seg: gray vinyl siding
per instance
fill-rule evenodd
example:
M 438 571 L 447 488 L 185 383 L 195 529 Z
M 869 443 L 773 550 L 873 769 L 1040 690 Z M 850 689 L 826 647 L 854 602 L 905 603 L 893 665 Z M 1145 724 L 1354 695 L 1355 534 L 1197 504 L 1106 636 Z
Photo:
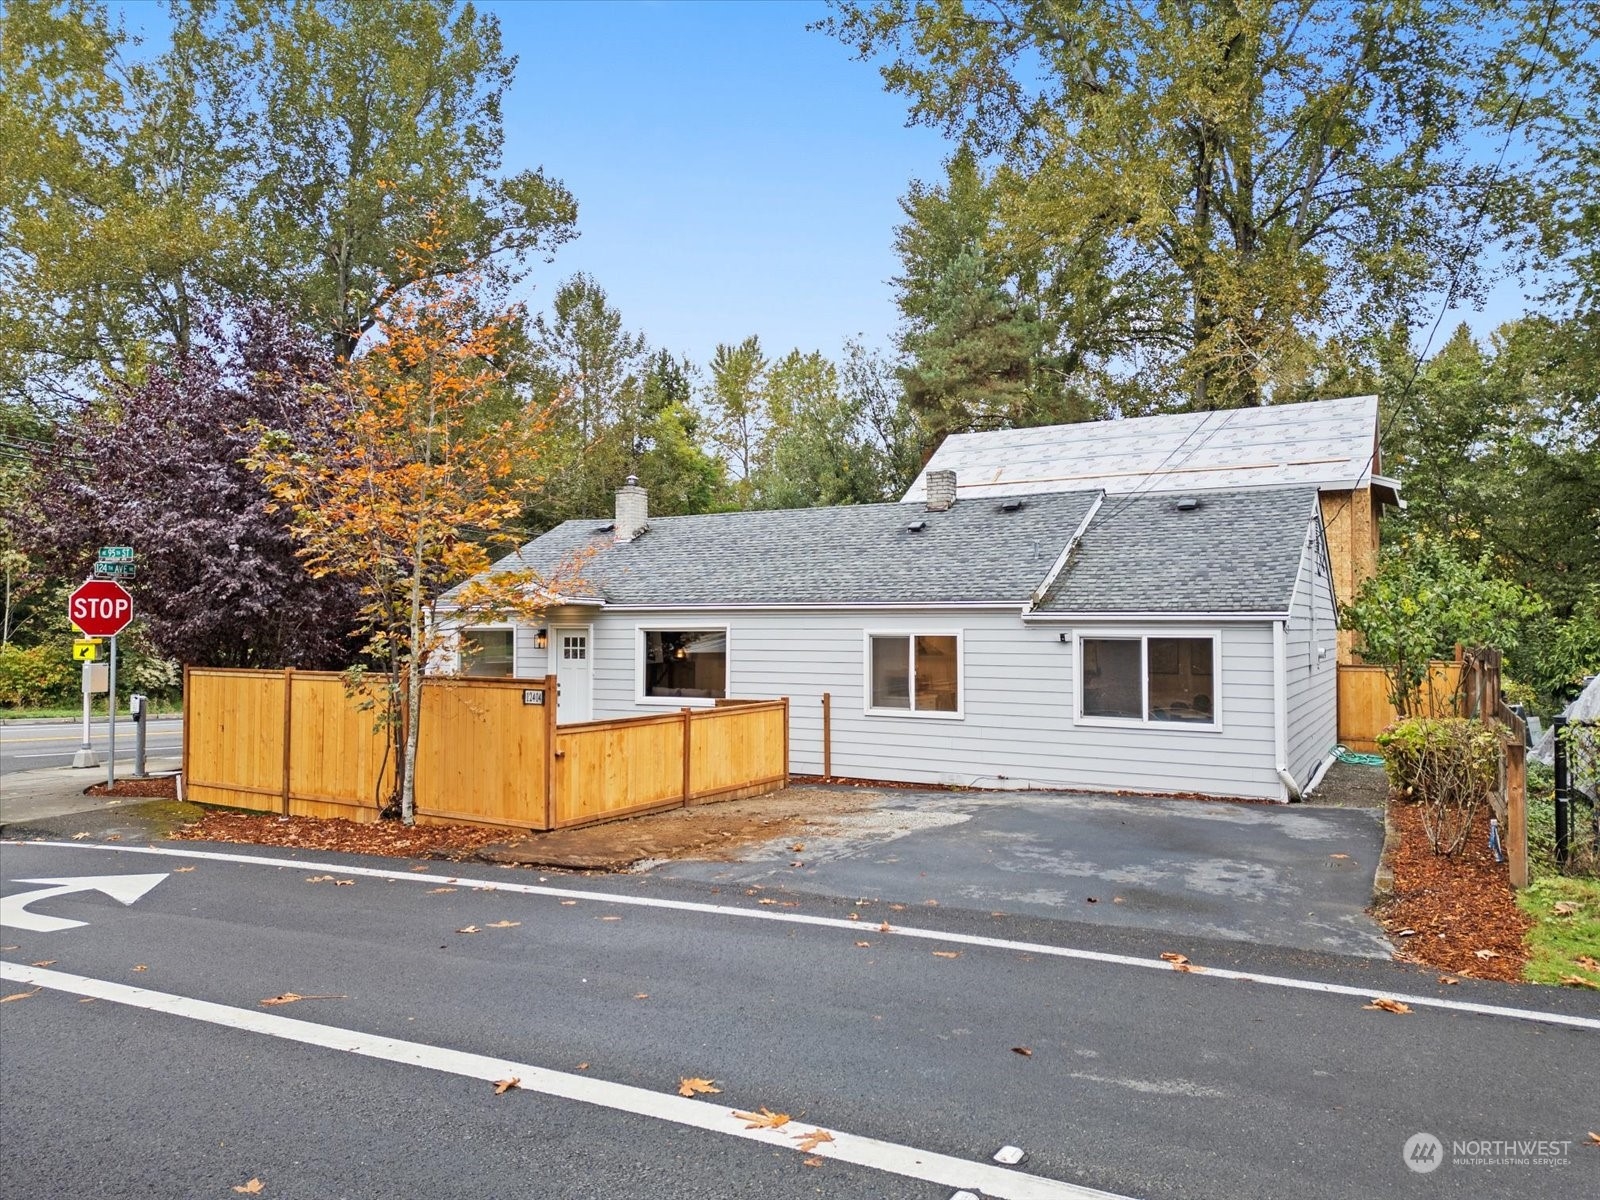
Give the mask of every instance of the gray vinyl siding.
M 1337 742 L 1337 639 L 1334 600 L 1319 521 L 1313 524 L 1285 630 L 1287 702 L 1288 769 L 1302 788 Z
M 583 611 L 572 620 L 593 626 L 593 717 L 598 719 L 672 709 L 679 701 L 645 705 L 637 700 L 637 629 L 726 625 L 729 637 L 729 696 L 744 698 L 790 698 L 791 771 L 798 774 L 822 773 L 822 693 L 829 692 L 832 704 L 832 768 L 834 775 L 879 780 L 991 787 L 1071 788 L 1281 799 L 1283 790 L 1273 767 L 1273 644 L 1270 624 L 1115 624 L 1116 632 L 1219 633 L 1219 730 L 1197 730 L 1135 724 L 1122 728 L 1075 724 L 1074 627 L 1062 624 L 1023 625 L 1017 610 L 929 610 L 921 613 L 853 611 L 695 611 L 674 612 Z M 866 636 L 867 632 L 960 632 L 962 639 L 961 717 L 868 715 L 864 710 Z M 546 661 L 527 630 L 517 643 L 519 674 L 543 675 Z M 546 623 L 560 624 L 567 614 L 552 612 Z M 1111 632 L 1111 623 L 1078 626 Z

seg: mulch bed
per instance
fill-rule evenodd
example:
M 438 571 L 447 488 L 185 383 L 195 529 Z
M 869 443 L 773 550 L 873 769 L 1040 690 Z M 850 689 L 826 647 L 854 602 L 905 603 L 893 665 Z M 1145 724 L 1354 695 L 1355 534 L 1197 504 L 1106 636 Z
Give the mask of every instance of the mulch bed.
M 258 844 L 336 852 L 413 858 L 440 857 L 459 861 L 473 856 L 480 848 L 515 836 L 515 830 L 497 830 L 465 825 L 419 825 L 408 827 L 397 821 L 362 823 L 336 818 L 284 817 L 276 815 L 209 811 L 200 819 L 171 834 L 174 839 Z
M 1390 936 L 1402 958 L 1445 970 L 1459 976 L 1506 981 L 1520 980 L 1526 956 L 1523 939 L 1532 922 L 1516 904 L 1505 863 L 1496 863 L 1488 847 L 1489 811 L 1480 810 L 1466 844 L 1451 857 L 1436 855 L 1429 844 L 1418 803 L 1391 802 L 1388 815 L 1398 834 L 1398 843 L 1391 860 L 1394 876 L 1394 898 L 1374 911 Z
M 154 799 L 177 799 L 176 776 L 170 775 L 143 779 L 119 779 L 113 789 L 108 789 L 105 784 L 98 784 L 87 788 L 85 794 L 92 796 L 107 796 Z

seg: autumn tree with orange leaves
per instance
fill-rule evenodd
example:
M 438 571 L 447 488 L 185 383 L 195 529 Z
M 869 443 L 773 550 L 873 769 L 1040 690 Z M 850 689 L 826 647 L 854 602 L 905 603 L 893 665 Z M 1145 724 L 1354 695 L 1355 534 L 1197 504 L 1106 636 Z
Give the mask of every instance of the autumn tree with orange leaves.
M 516 542 L 510 525 L 522 508 L 511 488 L 540 459 L 548 425 L 548 410 L 521 401 L 506 409 L 508 386 L 496 354 L 519 314 L 513 310 L 484 315 L 480 303 L 480 276 L 469 271 L 438 279 L 423 277 L 382 310 L 367 344 L 330 391 L 328 408 L 311 432 L 296 439 L 282 431 L 264 429 L 249 464 L 262 475 L 274 504 L 289 512 L 300 555 L 312 576 L 338 575 L 357 581 L 362 601 L 361 624 L 368 659 L 387 666 L 390 728 L 403 729 L 398 808 L 402 822 L 413 824 L 422 674 L 452 647 L 454 636 L 440 621 L 535 619 L 578 577 L 579 563 L 564 564 L 557 576 L 517 568 L 486 575 L 495 549 Z M 428 256 L 441 225 L 436 217 L 408 254 Z

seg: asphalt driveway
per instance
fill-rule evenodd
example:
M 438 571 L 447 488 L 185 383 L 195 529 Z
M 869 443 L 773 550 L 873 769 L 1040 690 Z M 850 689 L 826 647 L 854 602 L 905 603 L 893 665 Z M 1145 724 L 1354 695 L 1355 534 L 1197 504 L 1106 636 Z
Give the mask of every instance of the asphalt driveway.
M 845 895 L 911 906 L 941 905 L 1161 931 L 1328 953 L 1387 958 L 1392 948 L 1366 910 L 1383 841 L 1380 811 L 1086 795 L 895 791 L 866 811 L 835 816 L 797 840 L 791 836 L 733 852 L 731 861 L 679 860 L 652 868 L 664 877 Z

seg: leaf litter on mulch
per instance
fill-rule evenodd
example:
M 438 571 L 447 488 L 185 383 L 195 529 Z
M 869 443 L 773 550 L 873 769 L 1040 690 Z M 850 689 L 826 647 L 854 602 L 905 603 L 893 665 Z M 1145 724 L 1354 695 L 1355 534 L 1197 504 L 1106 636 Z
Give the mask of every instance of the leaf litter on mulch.
M 325 851 L 403 857 L 438 856 L 460 859 L 468 857 L 486 845 L 505 840 L 507 832 L 470 826 L 418 825 L 408 827 L 396 821 L 361 823 L 338 818 L 284 817 L 271 814 L 251 814 L 213 811 L 170 835 L 176 839 L 272 845 Z
M 1526 956 L 1524 937 L 1532 923 L 1516 904 L 1506 863 L 1496 863 L 1488 846 L 1489 812 L 1481 809 L 1465 845 L 1452 856 L 1435 855 L 1428 841 L 1419 804 L 1394 802 L 1388 811 L 1399 837 L 1391 862 L 1394 874 L 1394 898 L 1374 911 L 1401 957 L 1466 977 L 1507 981 L 1520 981 Z

